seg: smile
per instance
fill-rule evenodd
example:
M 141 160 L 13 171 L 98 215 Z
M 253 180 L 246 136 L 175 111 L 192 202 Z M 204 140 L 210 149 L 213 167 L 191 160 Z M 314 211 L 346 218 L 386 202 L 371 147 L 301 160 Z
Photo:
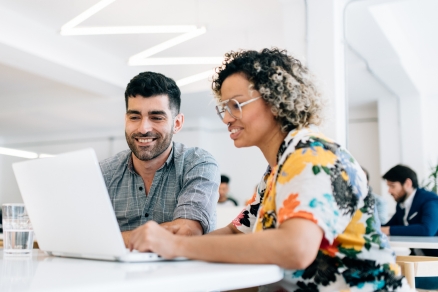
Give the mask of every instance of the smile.
M 151 142 L 155 140 L 155 138 L 137 138 L 137 142 L 138 141 L 141 143 L 147 143 Z

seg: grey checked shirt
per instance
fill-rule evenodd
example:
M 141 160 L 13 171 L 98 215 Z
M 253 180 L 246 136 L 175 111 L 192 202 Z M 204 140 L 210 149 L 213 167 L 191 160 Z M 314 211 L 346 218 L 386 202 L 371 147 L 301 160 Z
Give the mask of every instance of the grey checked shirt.
M 132 152 L 128 150 L 122 151 L 114 156 L 100 162 L 100 165 L 109 194 L 121 231 L 132 230 L 150 220 L 160 223 L 172 221 L 179 218 L 195 220 L 201 223 L 204 233 L 214 231 L 216 223 L 216 206 L 218 199 L 218 189 L 220 181 L 220 175 L 217 163 L 211 154 L 201 148 L 187 148 L 182 143 L 173 142 L 173 146 L 169 157 L 162 167 L 156 171 L 149 193 L 145 196 L 145 187 L 142 177 L 135 172 L 132 162 Z

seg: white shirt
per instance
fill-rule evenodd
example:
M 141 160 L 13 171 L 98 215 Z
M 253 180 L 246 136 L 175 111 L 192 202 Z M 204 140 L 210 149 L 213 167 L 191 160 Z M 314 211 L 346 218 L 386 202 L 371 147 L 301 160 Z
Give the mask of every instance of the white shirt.
M 416 189 L 414 189 L 414 190 L 403 203 L 400 203 L 400 207 L 404 208 L 405 210 L 404 219 L 403 217 L 404 225 L 407 226 L 408 224 L 407 219 L 410 209 L 412 205 L 413 200 L 416 193 Z

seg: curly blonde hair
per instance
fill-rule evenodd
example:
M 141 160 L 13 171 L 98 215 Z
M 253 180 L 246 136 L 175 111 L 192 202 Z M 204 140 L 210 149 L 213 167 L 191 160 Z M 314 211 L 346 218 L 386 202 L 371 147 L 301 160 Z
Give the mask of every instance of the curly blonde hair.
M 215 96 L 219 101 L 221 98 L 221 87 L 226 78 L 237 73 L 243 74 L 250 82 L 250 90 L 255 90 L 259 91 L 263 99 L 271 108 L 271 110 L 279 123 L 283 132 L 287 132 L 293 129 L 305 127 L 311 124 L 319 125 L 322 119 L 321 115 L 322 107 L 321 95 L 313 81 L 313 78 L 306 67 L 298 60 L 288 55 L 286 50 L 281 50 L 277 48 L 264 49 L 259 52 L 253 50 L 241 51 L 236 52 L 232 51 L 225 54 L 225 59 L 222 66 L 215 68 L 216 75 L 213 77 L 212 88 Z

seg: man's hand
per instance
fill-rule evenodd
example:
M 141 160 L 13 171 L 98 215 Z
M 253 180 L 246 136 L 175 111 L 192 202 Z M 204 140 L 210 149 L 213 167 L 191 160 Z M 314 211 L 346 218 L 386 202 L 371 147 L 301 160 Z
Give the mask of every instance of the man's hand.
M 151 251 L 156 253 L 166 259 L 173 259 L 176 255 L 176 251 L 175 249 L 178 243 L 179 236 L 176 236 L 169 231 L 162 227 L 157 223 L 153 221 L 149 221 L 143 225 L 133 230 L 130 236 L 129 249 L 132 250 L 137 250 L 143 252 L 147 252 Z
M 124 243 L 127 248 L 129 247 L 129 242 L 132 231 L 123 231 L 122 234 L 123 239 Z
M 384 226 L 386 227 L 381 227 L 381 232 L 385 234 L 386 235 L 390 235 L 390 227 L 388 226 Z
M 176 219 L 173 221 L 163 223 L 159 225 L 174 234 L 179 235 L 189 236 L 198 235 L 202 235 L 203 233 L 203 229 L 200 223 L 197 221 L 192 220 L 188 219 Z

